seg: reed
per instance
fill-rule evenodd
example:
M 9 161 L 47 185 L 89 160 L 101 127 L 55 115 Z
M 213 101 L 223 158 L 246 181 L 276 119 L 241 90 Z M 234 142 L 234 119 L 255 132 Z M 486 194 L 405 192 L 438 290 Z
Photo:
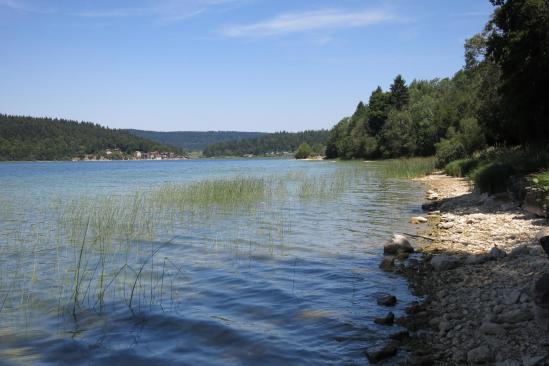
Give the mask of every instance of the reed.
M 427 175 L 433 172 L 436 166 L 434 157 L 415 157 L 417 158 L 395 159 L 383 161 L 379 164 L 380 171 L 387 177 L 394 178 L 415 178 Z

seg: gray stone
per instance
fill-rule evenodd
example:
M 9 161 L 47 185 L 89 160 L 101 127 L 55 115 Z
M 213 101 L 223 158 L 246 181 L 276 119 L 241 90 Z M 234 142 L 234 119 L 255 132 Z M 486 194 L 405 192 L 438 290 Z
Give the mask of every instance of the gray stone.
M 496 366 L 522 366 L 522 364 L 520 361 L 512 359 L 509 359 L 507 360 L 496 362 Z
M 528 309 L 515 309 L 511 310 L 501 313 L 497 318 L 498 323 L 506 323 L 513 324 L 526 321 L 532 320 L 533 316 L 532 312 Z
M 491 248 L 488 254 L 492 257 L 495 258 L 502 258 L 506 256 L 506 252 L 496 246 L 492 247 L 494 248 Z
M 420 216 L 415 216 L 417 217 L 413 217 L 410 219 L 410 223 L 415 224 L 419 224 L 426 223 L 428 221 L 427 218 Z
M 387 294 L 383 294 L 379 296 L 378 295 L 377 301 L 378 305 L 385 306 L 392 306 L 396 305 L 397 301 L 397 298 L 393 295 Z
M 395 256 L 384 256 L 379 266 L 379 268 L 385 271 L 394 271 L 395 269 Z
M 394 313 L 390 312 L 384 317 L 382 318 L 377 318 L 373 321 L 377 324 L 384 325 L 393 325 L 395 317 Z
M 452 222 L 443 222 L 445 223 L 440 223 L 439 226 L 440 228 L 445 229 L 449 229 L 453 227 L 454 225 L 454 223 Z
M 482 264 L 488 261 L 495 259 L 487 254 L 479 254 L 477 255 L 470 255 L 466 258 L 465 263 L 466 264 L 471 265 L 475 265 Z
M 541 365 L 545 364 L 543 362 L 546 358 L 546 356 L 538 356 L 530 357 L 526 356 L 522 358 L 522 360 L 523 366 L 534 366 Z
M 382 348 L 365 351 L 366 356 L 371 363 L 377 363 L 385 359 L 392 357 L 397 354 L 397 347 L 395 341 L 388 341 Z
M 431 266 L 435 269 L 433 270 L 440 271 L 449 270 L 454 268 L 458 266 L 459 262 L 459 258 L 457 256 L 445 255 L 437 255 L 439 256 L 434 256 L 431 260 Z
M 525 245 L 521 245 L 512 249 L 509 255 L 511 257 L 516 257 L 529 254 L 529 250 L 527 246 Z
M 412 253 L 414 250 L 411 244 L 407 238 L 403 235 L 398 234 L 394 234 L 390 241 L 384 245 L 384 254 L 389 255 L 396 255 L 400 252 Z
M 479 363 L 487 363 L 492 361 L 493 359 L 493 355 L 490 349 L 486 346 L 481 346 L 470 350 L 467 354 L 467 359 L 468 363 L 474 363 L 472 364 Z
M 500 325 L 495 323 L 488 322 L 484 322 L 481 326 L 480 328 L 480 332 L 487 335 L 498 335 L 503 334 L 505 333 L 505 329 Z
M 510 305 L 518 303 L 521 295 L 521 291 L 519 290 L 513 290 L 505 295 L 504 298 L 503 303 L 507 305 Z

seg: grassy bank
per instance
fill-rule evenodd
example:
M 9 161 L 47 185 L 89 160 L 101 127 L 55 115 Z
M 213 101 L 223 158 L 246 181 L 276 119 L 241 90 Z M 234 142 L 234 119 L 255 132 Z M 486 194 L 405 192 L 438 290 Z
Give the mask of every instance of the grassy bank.
M 415 158 L 397 159 L 393 159 L 382 161 L 381 168 L 382 173 L 388 177 L 397 178 L 415 178 L 427 175 L 431 173 L 435 170 L 435 157 L 417 157 Z

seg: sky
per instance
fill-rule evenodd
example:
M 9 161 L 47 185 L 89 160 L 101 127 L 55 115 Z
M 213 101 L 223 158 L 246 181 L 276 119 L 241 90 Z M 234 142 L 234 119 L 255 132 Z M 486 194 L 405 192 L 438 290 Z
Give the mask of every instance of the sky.
M 482 30 L 493 9 L 488 0 L 214 0 L 0 0 L 0 113 L 65 118 L 95 122 L 113 128 L 131 128 L 164 131 L 186 130 L 297 131 L 308 129 L 330 128 L 342 118 L 352 114 L 359 100 L 367 101 L 372 90 L 379 86 L 387 90 L 396 75 L 401 73 L 406 81 L 450 77 L 463 66 L 463 42 Z

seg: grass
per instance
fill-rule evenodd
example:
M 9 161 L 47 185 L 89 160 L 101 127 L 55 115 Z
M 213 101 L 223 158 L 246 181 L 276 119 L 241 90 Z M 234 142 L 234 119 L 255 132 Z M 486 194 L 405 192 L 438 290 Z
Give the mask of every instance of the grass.
M 415 157 L 417 158 L 397 159 L 387 160 L 382 162 L 380 166 L 382 171 L 385 176 L 393 178 L 415 178 L 427 175 L 431 173 L 435 170 L 435 157 Z

